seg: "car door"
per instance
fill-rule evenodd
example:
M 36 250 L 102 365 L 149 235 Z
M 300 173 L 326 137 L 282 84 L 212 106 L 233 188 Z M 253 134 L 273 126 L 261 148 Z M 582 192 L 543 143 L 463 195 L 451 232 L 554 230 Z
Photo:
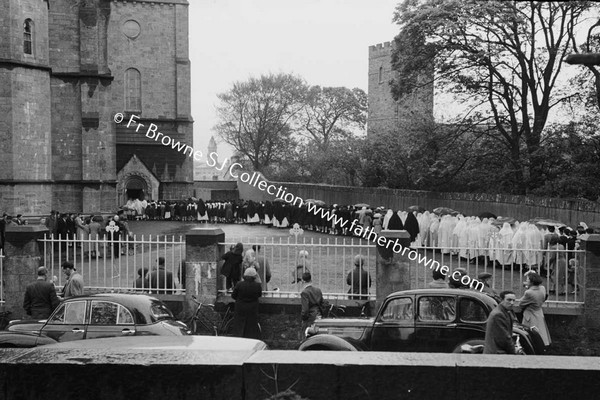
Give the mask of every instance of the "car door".
M 49 336 L 59 342 L 78 340 L 86 339 L 86 315 L 87 301 L 83 300 L 63 302 L 51 316 L 41 330 L 42 334 Z
M 127 308 L 117 303 L 106 301 L 100 301 L 92 300 L 90 307 L 90 319 L 87 331 L 87 339 L 110 337 L 130 336 L 135 334 L 136 330 L 132 314 Z
M 462 297 L 459 300 L 459 318 L 458 318 L 456 331 L 457 345 L 468 340 L 477 339 L 485 339 L 486 322 L 489 314 L 489 309 L 480 301 L 474 298 Z
M 405 296 L 390 299 L 383 305 L 382 310 L 376 318 L 375 322 L 370 334 L 368 346 L 375 351 L 410 351 L 414 344 L 414 300 L 412 296 Z
M 415 334 L 416 338 L 414 348 L 410 351 L 443 352 L 452 351 L 453 345 L 456 341 L 456 334 L 455 329 L 457 325 L 456 320 L 457 316 L 456 309 L 456 296 L 426 294 L 417 297 L 417 313 L 415 325 Z

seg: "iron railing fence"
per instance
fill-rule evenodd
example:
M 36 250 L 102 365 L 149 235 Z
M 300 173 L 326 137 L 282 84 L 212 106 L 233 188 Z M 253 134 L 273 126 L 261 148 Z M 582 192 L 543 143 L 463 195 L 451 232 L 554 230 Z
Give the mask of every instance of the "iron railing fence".
M 257 252 L 258 258 L 266 261 L 269 265 L 271 273 L 271 279 L 263 296 L 270 297 L 299 297 L 304 285 L 300 280 L 303 271 L 311 272 L 313 284 L 321 289 L 325 298 L 332 299 L 351 299 L 367 301 L 375 299 L 375 283 L 376 273 L 375 246 L 367 241 L 357 239 L 335 238 L 305 238 L 297 239 L 291 236 L 287 238 L 242 238 L 228 237 L 225 242 L 219 244 L 224 245 L 226 253 L 238 242 L 242 243 L 245 252 L 255 246 L 260 248 Z M 362 255 L 363 261 L 363 269 L 369 274 L 351 273 L 355 270 L 354 260 L 356 255 Z M 348 279 L 356 284 L 357 290 L 351 294 L 351 288 Z M 219 291 L 224 294 L 225 289 Z M 220 279 L 226 279 L 222 275 Z M 225 287 L 224 282 L 221 287 Z
M 138 237 L 134 235 L 124 240 L 120 239 L 110 240 L 108 236 L 84 239 L 56 237 L 52 235 L 39 240 L 43 244 L 45 257 L 44 262 L 60 291 L 66 280 L 61 270 L 61 264 L 65 261 L 70 261 L 84 278 L 85 292 L 139 292 L 153 294 L 185 294 L 185 288 L 181 280 L 184 271 L 185 249 L 185 239 L 181 236 L 151 235 Z M 159 256 L 165 258 L 165 267 L 157 269 Z
M 436 266 L 435 261 L 441 265 L 446 265 L 451 272 L 458 268 L 465 268 L 470 277 L 477 278 L 480 273 L 485 272 L 492 274 L 492 288 L 499 292 L 506 290 L 513 290 L 518 296 L 523 294 L 525 290 L 524 283 L 527 272 L 534 271 L 540 274 L 548 294 L 547 302 L 549 306 L 572 303 L 583 304 L 584 298 L 585 270 L 585 251 L 581 250 L 544 249 L 537 248 L 469 247 L 417 247 L 418 260 L 424 257 L 425 261 L 417 264 L 414 270 L 414 288 L 425 288 L 432 279 L 432 265 Z

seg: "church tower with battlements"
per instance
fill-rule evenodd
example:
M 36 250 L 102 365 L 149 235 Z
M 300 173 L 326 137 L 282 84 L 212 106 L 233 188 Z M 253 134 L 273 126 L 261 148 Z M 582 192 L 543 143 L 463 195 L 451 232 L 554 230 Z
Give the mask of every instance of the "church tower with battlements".
M 394 41 L 377 44 L 369 47 L 368 90 L 368 104 L 367 135 L 372 136 L 382 132 L 398 130 L 398 125 L 401 118 L 406 115 L 401 108 L 405 104 L 407 99 L 402 99 L 399 101 L 395 101 L 391 93 L 390 81 L 394 78 L 394 72 L 392 69 L 392 53 L 394 49 Z M 417 92 L 410 95 L 413 99 L 419 99 L 419 103 L 425 107 L 424 111 L 433 119 L 434 95 L 433 84 L 427 85 Z M 424 73 L 423 79 L 430 79 L 433 69 Z

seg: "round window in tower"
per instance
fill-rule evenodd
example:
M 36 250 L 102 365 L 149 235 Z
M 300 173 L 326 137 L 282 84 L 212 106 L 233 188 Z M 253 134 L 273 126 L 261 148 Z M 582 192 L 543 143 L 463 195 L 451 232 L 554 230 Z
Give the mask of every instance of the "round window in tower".
M 128 20 L 123 24 L 122 29 L 122 31 L 128 38 L 133 39 L 137 38 L 140 34 L 141 30 L 140 26 L 138 22 L 134 20 Z

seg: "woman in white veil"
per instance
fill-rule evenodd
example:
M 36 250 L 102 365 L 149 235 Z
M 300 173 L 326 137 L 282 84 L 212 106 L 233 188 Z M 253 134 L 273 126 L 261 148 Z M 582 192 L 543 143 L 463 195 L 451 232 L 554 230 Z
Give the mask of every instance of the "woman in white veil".
M 458 221 L 453 231 L 452 239 L 453 247 L 453 251 L 458 253 L 459 257 L 466 258 L 468 257 L 467 251 L 468 243 L 468 235 L 467 237 L 468 223 L 469 223 L 465 217 L 461 215 L 458 216 Z
M 522 265 L 526 263 L 526 254 L 525 250 L 527 247 L 527 230 L 528 222 L 522 222 L 519 226 L 518 230 L 515 233 L 512 240 L 512 246 L 514 250 L 514 263 Z
M 438 216 L 434 214 L 431 214 L 430 219 L 431 217 L 431 222 L 429 228 L 429 233 L 428 242 L 424 245 L 432 247 L 436 247 L 439 245 L 438 236 L 438 232 L 440 225 L 440 220 Z
M 514 235 L 514 231 L 513 230 L 508 222 L 504 222 L 503 226 L 497 234 L 497 240 L 496 255 L 495 259 L 502 265 L 511 265 L 514 261 L 512 249 L 512 239 Z

